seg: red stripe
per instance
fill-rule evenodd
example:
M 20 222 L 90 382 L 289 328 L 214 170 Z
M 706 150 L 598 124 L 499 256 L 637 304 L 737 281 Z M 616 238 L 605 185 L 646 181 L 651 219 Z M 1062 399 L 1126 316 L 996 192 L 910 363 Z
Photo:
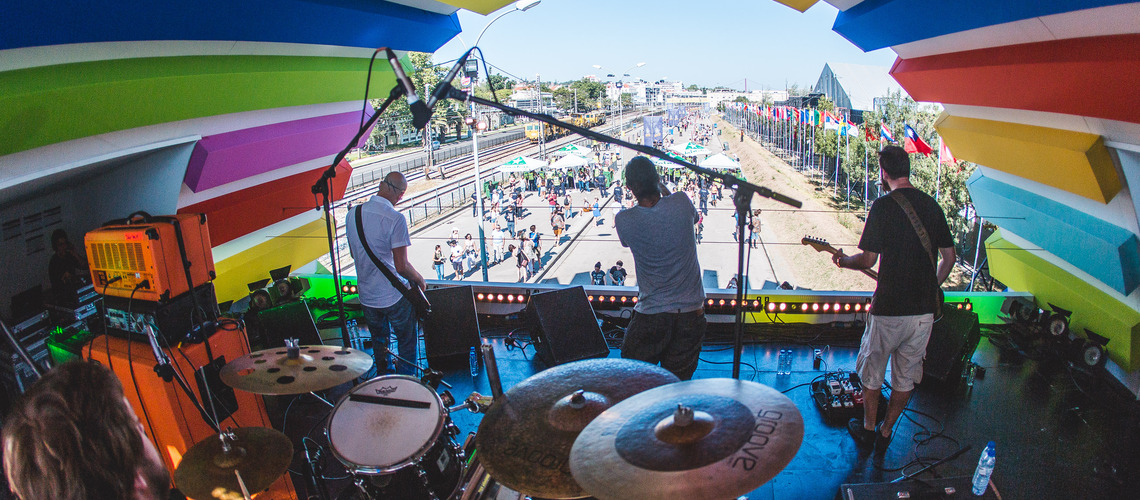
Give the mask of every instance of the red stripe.
M 1140 87 L 1140 33 L 1032 43 L 897 60 L 890 73 L 916 101 L 924 101 L 1051 112 L 1140 123 L 1140 93 L 1135 90 Z

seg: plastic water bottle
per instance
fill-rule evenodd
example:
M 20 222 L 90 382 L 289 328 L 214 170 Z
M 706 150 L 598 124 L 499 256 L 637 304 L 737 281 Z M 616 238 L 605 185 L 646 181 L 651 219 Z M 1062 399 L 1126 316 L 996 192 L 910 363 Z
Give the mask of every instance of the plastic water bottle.
M 972 493 L 977 496 L 983 495 L 987 489 L 996 461 L 995 441 L 990 441 L 980 456 L 979 462 L 972 481 Z
M 479 366 L 478 361 L 478 357 L 476 347 L 471 347 L 469 357 L 470 373 L 472 377 L 478 376 L 478 368 Z

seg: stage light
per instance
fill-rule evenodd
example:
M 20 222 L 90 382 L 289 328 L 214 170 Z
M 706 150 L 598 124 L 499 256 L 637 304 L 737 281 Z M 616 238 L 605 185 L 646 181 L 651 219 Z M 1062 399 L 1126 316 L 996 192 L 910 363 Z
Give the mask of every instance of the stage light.
M 639 297 L 635 296 L 632 299 L 632 301 L 635 305 L 638 301 L 638 298 Z
M 752 306 L 753 304 L 753 308 L 760 308 L 760 301 L 758 300 L 754 300 Z
M 484 300 L 485 296 L 483 293 L 480 293 L 476 296 L 478 301 L 479 299 L 480 301 Z
M 623 296 L 620 299 L 622 303 L 626 303 L 628 298 L 629 297 Z
M 856 312 L 860 312 L 862 309 L 862 304 L 856 304 L 854 305 L 854 309 Z
M 850 303 L 846 303 L 848 304 L 844 304 L 844 310 L 846 311 L 850 311 L 852 306 L 851 305 Z
M 736 301 L 737 300 L 734 299 L 730 300 L 729 304 L 731 307 L 735 307 L 736 305 Z
M 769 303 L 767 308 L 769 312 L 770 311 L 775 311 L 776 307 L 776 304 L 774 303 Z
M 711 307 L 714 305 L 714 300 L 712 299 L 708 299 L 707 304 L 710 308 Z
M 826 303 L 824 304 L 823 305 L 823 311 L 826 312 L 830 310 L 831 306 L 831 305 Z
M 617 300 L 615 296 L 610 296 L 610 302 L 613 303 Z
M 588 300 L 589 302 L 593 302 L 595 299 L 595 297 L 591 295 L 588 295 Z
M 779 305 L 779 309 L 781 312 L 785 310 L 787 306 L 787 304 L 785 303 L 780 303 Z
M 516 296 L 509 294 L 506 295 L 507 302 L 513 302 Z
M 839 303 L 835 303 L 834 305 L 833 303 L 833 309 L 835 312 L 839 312 L 840 308 L 840 304 Z
M 818 303 L 815 303 L 811 304 L 811 309 L 813 312 L 817 312 L 819 309 L 819 305 Z
M 502 301 L 504 300 L 504 295 L 500 294 L 497 295 L 497 300 L 501 302 Z
M 720 299 L 718 305 L 723 307 L 725 304 L 726 303 L 724 299 Z

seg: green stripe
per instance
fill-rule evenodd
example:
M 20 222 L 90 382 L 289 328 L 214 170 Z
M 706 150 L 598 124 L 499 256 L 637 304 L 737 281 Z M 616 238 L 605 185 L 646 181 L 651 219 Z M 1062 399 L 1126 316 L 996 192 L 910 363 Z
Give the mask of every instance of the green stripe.
M 255 110 L 312 104 L 358 100 L 363 96 L 368 60 L 357 58 L 278 56 L 187 56 L 99 61 L 32 68 L 0 73 L 0 146 L 0 156 L 64 141 L 138 127 L 195 118 Z M 370 97 L 385 97 L 395 81 L 390 68 L 381 60 L 375 65 Z
M 1081 336 L 1086 329 L 1110 339 L 1106 347 L 1110 357 L 1126 371 L 1140 370 L 1140 312 L 1074 275 L 1048 262 L 1034 252 L 1024 250 L 1003 238 L 1002 231 L 998 230 L 985 242 L 991 270 L 993 276 L 1012 289 L 1032 293 L 1040 307 L 1047 308 L 1050 303 L 1073 312 L 1069 329 Z

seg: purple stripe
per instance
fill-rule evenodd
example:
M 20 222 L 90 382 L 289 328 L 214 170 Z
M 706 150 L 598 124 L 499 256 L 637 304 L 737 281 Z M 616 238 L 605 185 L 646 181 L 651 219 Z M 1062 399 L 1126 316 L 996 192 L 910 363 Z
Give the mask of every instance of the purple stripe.
M 184 181 L 192 191 L 197 192 L 339 152 L 355 134 L 361 122 L 361 112 L 355 111 L 272 124 L 204 137 L 196 145 L 191 156 Z M 363 146 L 370 134 L 365 133 L 356 146 Z M 365 120 L 375 111 L 368 105 Z

